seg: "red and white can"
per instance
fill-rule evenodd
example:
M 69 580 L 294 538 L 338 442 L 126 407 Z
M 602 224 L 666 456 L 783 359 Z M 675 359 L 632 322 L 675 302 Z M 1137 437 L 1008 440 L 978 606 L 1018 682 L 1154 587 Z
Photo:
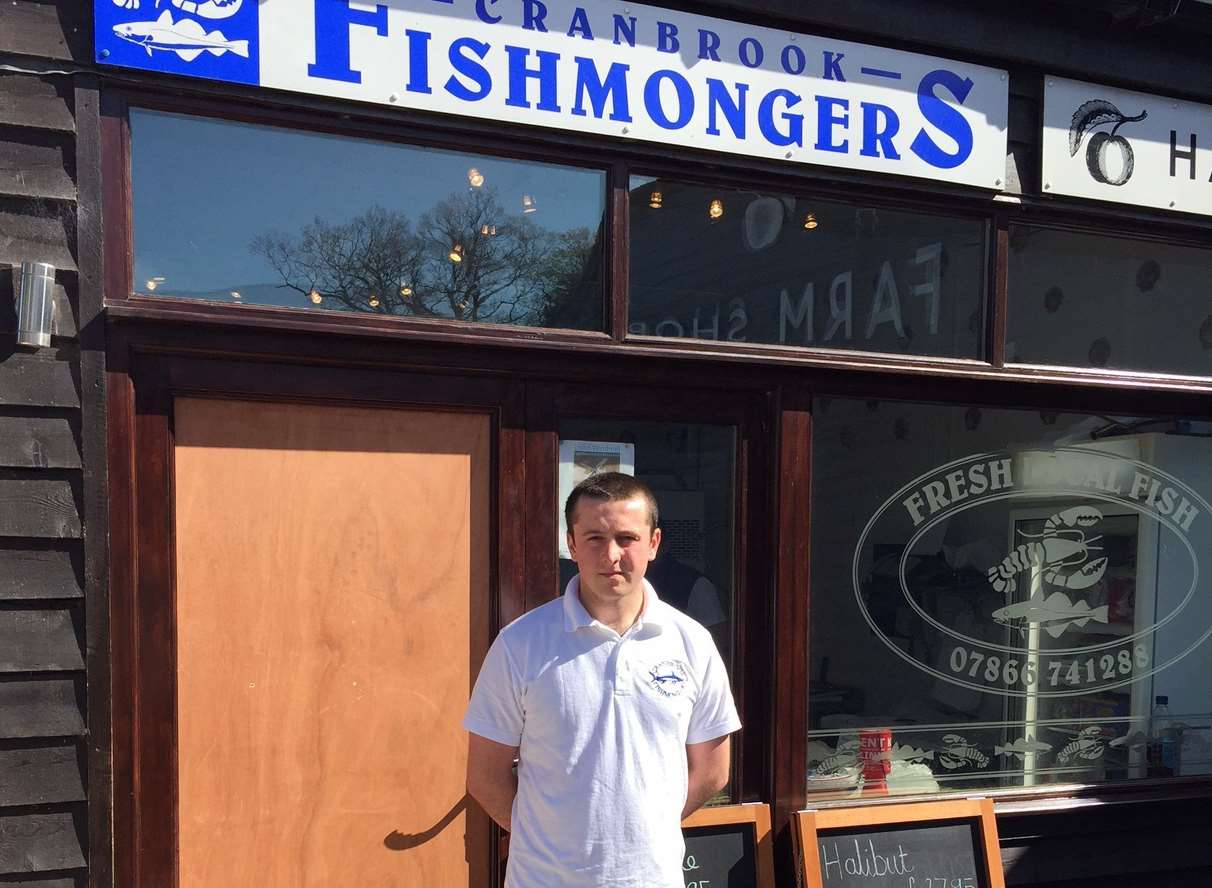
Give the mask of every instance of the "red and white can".
M 859 730 L 859 762 L 863 776 L 863 793 L 887 793 L 887 776 L 891 769 L 892 731 L 888 728 L 865 728 Z

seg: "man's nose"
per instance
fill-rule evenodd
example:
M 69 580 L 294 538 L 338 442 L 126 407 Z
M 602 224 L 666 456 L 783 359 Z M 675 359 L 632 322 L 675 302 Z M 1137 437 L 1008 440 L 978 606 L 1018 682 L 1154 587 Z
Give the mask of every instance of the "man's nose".
M 623 551 L 622 547 L 613 541 L 607 544 L 606 553 L 611 564 L 614 564 L 620 561 Z

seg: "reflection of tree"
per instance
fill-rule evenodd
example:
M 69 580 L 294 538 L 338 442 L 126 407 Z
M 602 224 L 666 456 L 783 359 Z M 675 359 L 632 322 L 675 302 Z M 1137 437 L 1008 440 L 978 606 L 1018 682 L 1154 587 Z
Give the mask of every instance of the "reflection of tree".
M 596 241 L 587 227 L 552 233 L 525 216 L 506 217 L 493 187 L 458 192 L 426 211 L 414 225 L 404 213 L 375 206 L 345 223 L 330 223 L 317 218 L 294 236 L 271 232 L 254 237 L 250 249 L 268 260 L 285 286 L 306 295 L 314 292 L 349 309 L 394 314 L 541 325 L 553 321 L 566 301 L 591 295 L 583 292 L 586 284 L 597 293 Z M 461 249 L 461 261 L 451 261 L 454 250 Z

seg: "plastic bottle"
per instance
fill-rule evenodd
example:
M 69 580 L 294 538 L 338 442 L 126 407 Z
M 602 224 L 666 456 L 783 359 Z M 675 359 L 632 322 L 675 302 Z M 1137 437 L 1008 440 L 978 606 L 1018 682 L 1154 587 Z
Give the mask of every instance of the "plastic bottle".
M 1153 777 L 1177 776 L 1179 772 L 1179 732 L 1170 714 L 1167 695 L 1157 695 L 1152 713 L 1150 735 L 1147 748 L 1147 775 Z

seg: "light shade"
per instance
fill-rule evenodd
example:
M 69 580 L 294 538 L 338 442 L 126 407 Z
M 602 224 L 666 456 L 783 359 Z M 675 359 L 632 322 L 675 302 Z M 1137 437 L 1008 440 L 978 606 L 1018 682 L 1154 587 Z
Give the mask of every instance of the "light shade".
M 48 263 L 38 262 L 22 262 L 20 269 L 20 281 L 17 305 L 18 320 L 17 343 L 25 346 L 46 347 L 50 345 L 54 314 L 54 286 L 55 266 Z
M 463 261 L 464 248 L 461 244 L 457 243 L 452 246 L 452 247 L 448 255 L 451 261 L 457 263 Z
M 708 212 L 709 218 L 714 219 L 712 220 L 721 218 L 724 213 L 724 209 L 722 201 L 717 198 L 715 198 L 710 201 Z
M 534 213 L 537 209 L 537 203 L 535 199 L 532 195 L 527 194 L 522 197 L 522 212 L 525 214 Z
M 657 209 L 662 208 L 663 204 L 663 194 L 659 191 L 652 191 L 649 197 L 649 204 L 650 208 Z
M 814 213 L 808 212 L 805 217 L 803 223 L 803 228 L 807 230 L 813 230 L 818 227 L 819 223 Z
M 468 181 L 470 186 L 476 188 L 481 187 L 484 183 L 485 180 L 483 175 L 478 169 L 473 167 L 468 170 Z

